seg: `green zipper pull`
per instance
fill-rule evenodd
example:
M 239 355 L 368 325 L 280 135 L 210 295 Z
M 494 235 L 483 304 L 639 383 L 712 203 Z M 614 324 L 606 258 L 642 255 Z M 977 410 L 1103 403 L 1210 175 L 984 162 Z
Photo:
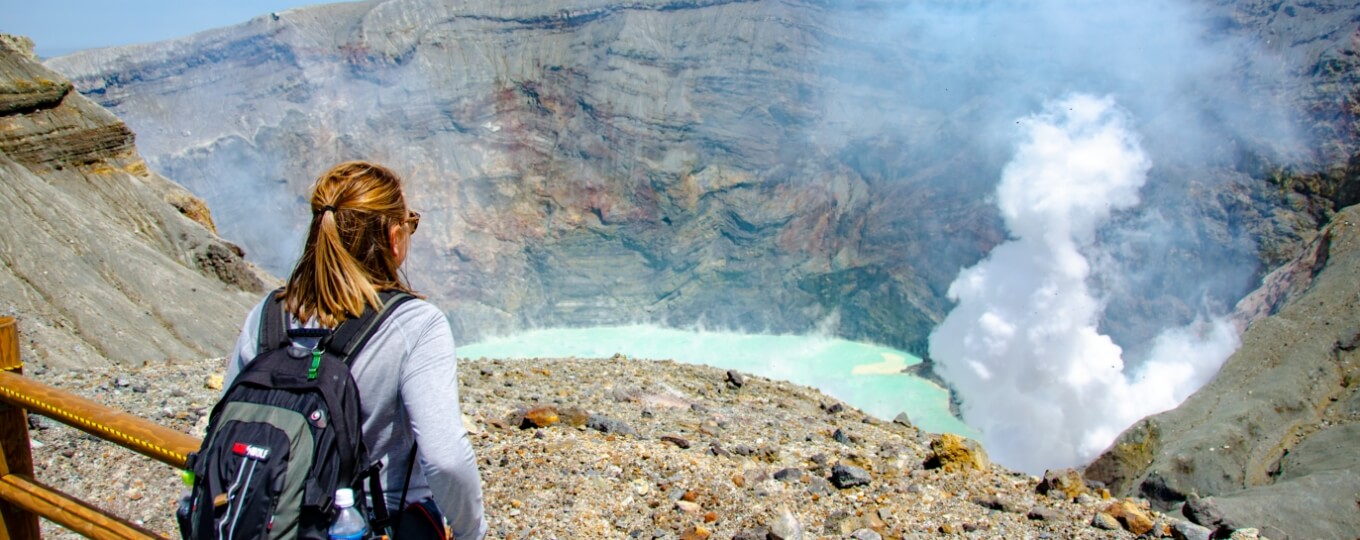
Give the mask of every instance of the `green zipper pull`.
M 319 349 L 312 349 L 312 362 L 308 372 L 308 380 L 315 380 L 317 376 L 322 353 L 323 352 Z

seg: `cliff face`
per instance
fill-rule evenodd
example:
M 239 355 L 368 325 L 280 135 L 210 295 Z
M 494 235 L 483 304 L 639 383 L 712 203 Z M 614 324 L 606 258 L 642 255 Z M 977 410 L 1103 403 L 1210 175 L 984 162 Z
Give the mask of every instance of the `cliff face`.
M 1261 527 L 1268 538 L 1343 538 L 1360 531 L 1360 455 L 1353 450 L 1360 444 L 1360 358 L 1356 352 L 1360 331 L 1360 231 L 1360 206 L 1342 209 L 1292 257 L 1262 279 L 1260 288 L 1237 304 L 1237 314 L 1247 327 L 1240 347 L 1212 381 L 1176 409 L 1144 419 L 1121 434 L 1114 444 L 1085 470 L 1087 478 L 1107 483 L 1115 493 L 1145 497 L 1161 508 L 1185 508 L 1202 518 L 1213 506 L 1228 525 Z M 1270 41 L 1282 62 L 1301 77 L 1281 80 L 1273 91 L 1298 97 L 1308 118 L 1305 128 L 1316 143 L 1320 167 L 1306 174 L 1286 168 L 1267 175 L 1279 188 L 1327 200 L 1338 209 L 1360 202 L 1360 108 L 1360 17 L 1353 2 L 1292 3 L 1240 1 L 1221 23 Z
M 155 170 L 168 172 L 211 202 L 225 230 L 278 272 L 291 263 L 305 218 L 299 198 L 315 175 L 338 160 L 361 157 L 399 165 L 426 220 L 412 263 L 414 282 L 448 307 L 463 339 L 526 325 L 583 325 L 642 320 L 798 331 L 832 320 L 838 333 L 917 349 L 947 308 L 943 288 L 1005 237 L 988 197 L 1005 155 L 968 143 L 1002 105 L 994 95 L 953 95 L 927 103 L 899 91 L 943 72 L 986 81 L 1009 66 L 950 64 L 929 41 L 864 31 L 886 11 L 876 3 L 706 1 L 448 3 L 398 0 L 340 4 L 266 15 L 249 23 L 163 44 L 96 51 L 50 61 L 85 94 L 130 119 Z M 1351 2 L 1192 1 L 1213 39 L 1265 42 L 1269 54 L 1237 56 L 1245 75 L 1255 63 L 1276 63 L 1284 76 L 1247 88 L 1264 99 L 1299 105 L 1311 156 L 1287 167 L 1269 152 L 1270 132 L 1218 140 L 1206 162 L 1158 164 L 1142 197 L 1155 212 L 1118 218 L 1125 223 L 1151 219 L 1180 242 L 1148 249 L 1134 236 L 1104 232 L 1101 238 L 1165 273 L 1109 298 L 1106 327 L 1120 343 L 1139 341 L 1167 321 L 1192 317 L 1200 300 L 1232 301 L 1254 286 L 1263 271 L 1284 264 L 1240 309 L 1251 328 L 1221 375 L 1180 409 L 1139 423 L 1087 471 L 1087 476 L 1172 507 L 1193 493 L 1211 496 L 1235 519 L 1314 538 L 1354 531 L 1355 447 L 1355 209 L 1331 213 L 1360 199 L 1357 120 L 1360 116 L 1360 7 Z M 1211 289 L 1184 286 L 1187 276 L 1218 276 Z M 1242 108 L 1219 120 L 1253 118 L 1262 109 Z M 1322 512 L 1306 509 L 1321 495 Z
M 1355 451 L 1360 441 L 1360 227 L 1360 206 L 1352 206 L 1339 213 L 1299 256 L 1267 277 L 1264 287 L 1241 302 L 1240 311 L 1247 316 L 1269 315 L 1252 323 L 1243 336 L 1241 348 L 1224 364 L 1216 378 L 1176 409 L 1143 420 L 1124 433 L 1109 450 L 1086 469 L 1086 477 L 1108 483 L 1114 492 L 1138 494 L 1170 507 L 1194 495 L 1211 498 L 1229 519 L 1238 524 L 1272 528 L 1264 532 L 1271 538 L 1342 538 L 1360 530 L 1360 454 Z
M 866 31 L 888 16 L 889 5 L 715 1 L 579 2 L 570 3 L 407 1 L 347 3 L 268 14 L 246 24 L 161 44 L 86 52 L 48 62 L 73 78 L 81 92 L 128 119 L 153 165 L 210 201 L 227 237 L 239 240 L 260 264 L 280 274 L 292 263 L 306 218 L 298 200 L 316 174 L 341 159 L 368 158 L 393 164 L 412 182 L 414 203 L 427 217 L 410 266 L 415 284 L 448 308 L 462 339 L 533 325 L 587 325 L 644 321 L 803 332 L 824 324 L 842 336 L 866 338 L 923 352 L 926 335 L 949 307 L 943 292 L 960 268 L 973 264 L 1006 235 L 988 197 L 1005 159 L 1004 151 L 972 142 L 1011 117 L 996 94 L 956 93 L 931 101 L 914 99 L 906 88 L 929 87 L 935 70 L 981 82 L 1009 67 L 942 61 L 939 44 L 907 34 Z M 1286 257 L 1298 231 L 1315 226 L 1307 201 L 1258 180 L 1259 168 L 1167 166 L 1145 194 L 1183 241 L 1165 252 L 1129 247 L 1127 258 L 1149 260 L 1182 275 L 1207 275 L 1220 263 L 1236 272 L 1206 286 L 1154 279 L 1112 299 L 1110 331 L 1132 344 L 1152 335 L 1162 320 L 1191 318 L 1205 296 L 1229 303 L 1249 290 L 1263 249 L 1269 262 Z
M 261 276 L 240 257 L 239 250 L 216 236 L 205 204 L 183 188 L 148 170 L 134 148 L 132 131 L 111 114 L 72 90 L 70 82 L 32 58 L 31 43 L 21 38 L 0 35 L 0 263 L 0 313 L 20 319 L 22 354 L 54 366 L 85 367 L 219 356 L 227 351 L 234 339 L 235 322 L 262 290 Z

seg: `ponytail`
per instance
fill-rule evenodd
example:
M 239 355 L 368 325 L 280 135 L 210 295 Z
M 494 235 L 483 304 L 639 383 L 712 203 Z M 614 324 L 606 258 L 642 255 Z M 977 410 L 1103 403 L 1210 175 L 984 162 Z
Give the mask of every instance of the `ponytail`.
M 298 261 L 283 292 L 286 310 L 300 321 L 315 319 L 323 327 L 334 327 L 344 320 L 361 316 L 366 305 L 379 309 L 381 305 L 379 290 L 395 289 L 411 292 L 399 275 L 388 232 L 393 225 L 402 223 L 408 213 L 398 177 L 386 168 L 368 162 L 347 162 L 336 166 L 318 179 L 312 188 L 311 207 L 313 216 L 303 254 Z

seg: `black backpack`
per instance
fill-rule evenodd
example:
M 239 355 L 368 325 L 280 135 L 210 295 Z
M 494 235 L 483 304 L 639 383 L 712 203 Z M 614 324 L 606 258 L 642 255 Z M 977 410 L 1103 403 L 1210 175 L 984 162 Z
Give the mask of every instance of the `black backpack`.
M 350 359 L 360 350 L 395 307 L 414 297 L 404 292 L 383 291 L 383 310 L 366 309 L 361 317 L 345 321 L 334 330 L 289 329 L 278 291 L 266 301 L 262 311 L 258 355 L 243 368 L 211 412 L 207 434 L 199 451 L 189 456 L 186 467 L 193 475 L 192 489 L 177 513 L 183 539 L 326 538 L 328 529 L 337 514 L 332 502 L 337 488 L 349 487 L 362 494 L 364 478 L 368 478 L 374 520 L 370 530 L 381 531 L 389 520 L 379 479 L 380 463 L 370 464 L 361 433 L 363 419 L 359 393 L 349 368 Z M 296 345 L 293 340 L 318 339 L 315 350 Z M 362 509 L 368 502 L 355 496 Z

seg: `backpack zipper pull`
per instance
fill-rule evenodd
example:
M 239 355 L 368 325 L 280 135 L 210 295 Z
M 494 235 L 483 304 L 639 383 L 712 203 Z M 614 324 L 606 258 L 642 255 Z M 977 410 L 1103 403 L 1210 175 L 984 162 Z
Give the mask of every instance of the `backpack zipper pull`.
M 322 352 L 319 348 L 312 349 L 312 361 L 308 371 L 308 380 L 315 380 L 317 376 Z

